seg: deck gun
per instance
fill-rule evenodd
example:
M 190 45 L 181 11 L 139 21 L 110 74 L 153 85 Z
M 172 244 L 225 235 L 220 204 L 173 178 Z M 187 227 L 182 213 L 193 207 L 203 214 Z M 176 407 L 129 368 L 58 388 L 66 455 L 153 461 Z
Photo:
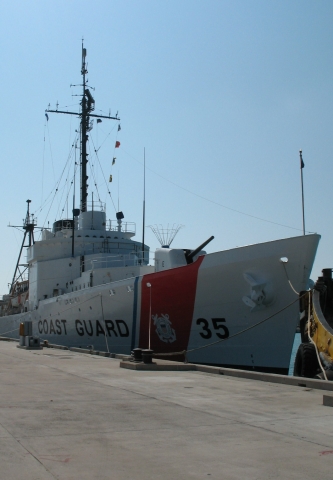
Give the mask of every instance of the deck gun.
M 184 250 L 185 254 L 185 258 L 188 265 L 189 264 L 193 263 L 193 258 L 209 243 L 214 239 L 214 236 L 212 236 L 194 250 L 187 250 L 189 249 Z

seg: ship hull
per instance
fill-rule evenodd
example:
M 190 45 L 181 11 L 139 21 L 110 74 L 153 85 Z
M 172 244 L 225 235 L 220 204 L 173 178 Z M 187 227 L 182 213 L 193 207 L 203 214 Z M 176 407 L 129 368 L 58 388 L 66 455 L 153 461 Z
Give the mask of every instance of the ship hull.
M 53 344 L 107 351 L 112 353 L 129 354 L 134 347 L 150 348 L 165 359 L 186 359 L 190 362 L 276 372 L 287 373 L 297 323 L 299 319 L 298 297 L 294 290 L 298 292 L 306 288 L 320 237 L 316 235 L 308 235 L 248 246 L 201 256 L 193 264 L 92 287 L 40 301 L 37 310 L 0 318 L 0 335 L 17 338 L 19 325 L 23 320 L 33 320 L 33 334 Z

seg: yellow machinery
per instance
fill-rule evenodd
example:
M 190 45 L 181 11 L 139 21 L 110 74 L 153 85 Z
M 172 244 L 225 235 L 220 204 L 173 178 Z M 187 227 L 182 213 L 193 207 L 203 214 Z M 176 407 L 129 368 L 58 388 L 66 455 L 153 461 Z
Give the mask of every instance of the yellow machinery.
M 297 352 L 294 368 L 294 375 L 312 378 L 320 378 L 333 381 L 333 290 L 332 269 L 323 269 L 323 277 L 319 277 L 313 289 L 308 292 L 301 292 L 300 297 L 300 302 L 301 318 L 300 325 L 302 341 Z

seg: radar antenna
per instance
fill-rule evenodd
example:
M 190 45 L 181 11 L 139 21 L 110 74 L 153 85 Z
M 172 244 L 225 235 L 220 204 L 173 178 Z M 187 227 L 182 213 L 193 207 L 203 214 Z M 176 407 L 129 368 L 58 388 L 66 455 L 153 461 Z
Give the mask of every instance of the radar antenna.
M 86 60 L 87 52 L 86 48 L 83 47 L 83 41 L 82 43 L 82 65 L 81 70 L 82 80 L 82 84 L 78 85 L 71 85 L 74 86 L 81 86 L 83 89 L 82 94 L 82 98 L 80 103 L 81 107 L 81 112 L 60 111 L 57 106 L 56 110 L 46 109 L 46 113 L 57 113 L 73 115 L 81 118 L 81 159 L 80 163 L 81 169 L 81 185 L 80 206 L 81 212 L 86 212 L 87 210 L 88 183 L 87 168 L 88 159 L 87 144 L 89 138 L 88 133 L 93 127 L 92 118 L 102 119 L 110 119 L 119 121 L 118 112 L 115 117 L 111 116 L 93 114 L 95 107 L 95 101 L 91 94 L 88 83 L 87 85 L 86 74 L 88 73 Z
M 169 223 L 165 229 L 161 224 L 160 226 L 156 225 L 151 225 L 149 226 L 155 235 L 160 244 L 162 248 L 169 248 L 172 242 L 179 231 L 184 225 L 179 225 L 173 224 L 172 227 L 169 227 Z

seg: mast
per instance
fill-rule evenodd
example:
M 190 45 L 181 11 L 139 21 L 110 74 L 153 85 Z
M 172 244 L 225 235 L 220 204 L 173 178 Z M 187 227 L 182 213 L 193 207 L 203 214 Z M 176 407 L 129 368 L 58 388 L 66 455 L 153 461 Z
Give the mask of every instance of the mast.
M 86 73 L 88 73 L 85 61 L 87 52 L 82 43 L 82 63 L 81 72 L 83 81 L 82 82 L 83 91 L 82 95 L 81 108 L 81 160 L 80 164 L 81 170 L 81 185 L 80 206 L 81 212 L 85 212 L 87 208 L 87 194 L 88 186 L 87 182 L 88 178 L 87 173 L 87 141 L 88 139 L 87 132 L 89 129 L 89 118 L 87 106 L 86 89 Z
M 30 206 L 31 200 L 27 200 L 27 211 L 23 226 L 9 226 L 16 228 L 24 228 L 24 234 L 19 254 L 14 273 L 10 287 L 10 292 L 13 292 L 14 287 L 15 283 L 19 278 L 23 279 L 23 275 L 28 266 L 27 264 L 20 264 L 22 253 L 24 247 L 31 247 L 35 243 L 34 238 L 34 229 L 36 225 L 36 220 L 33 214 L 30 214 Z M 26 238 L 28 234 L 28 243 L 29 244 L 25 245 Z M 20 267 L 24 267 L 24 271 L 20 272 Z
M 82 84 L 78 85 L 71 85 L 74 86 L 82 86 L 81 113 L 47 109 L 46 112 L 53 113 L 59 113 L 79 116 L 81 120 L 80 127 L 80 133 L 81 135 L 80 142 L 80 208 L 81 212 L 87 212 L 88 183 L 87 168 L 88 158 L 87 149 L 88 133 L 93 127 L 92 117 L 97 118 L 102 118 L 116 120 L 121 120 L 116 113 L 115 117 L 103 115 L 97 115 L 92 113 L 95 107 L 95 101 L 90 92 L 89 87 L 87 84 L 86 75 L 88 73 L 86 61 L 87 51 L 82 42 L 82 62 L 81 66 Z

